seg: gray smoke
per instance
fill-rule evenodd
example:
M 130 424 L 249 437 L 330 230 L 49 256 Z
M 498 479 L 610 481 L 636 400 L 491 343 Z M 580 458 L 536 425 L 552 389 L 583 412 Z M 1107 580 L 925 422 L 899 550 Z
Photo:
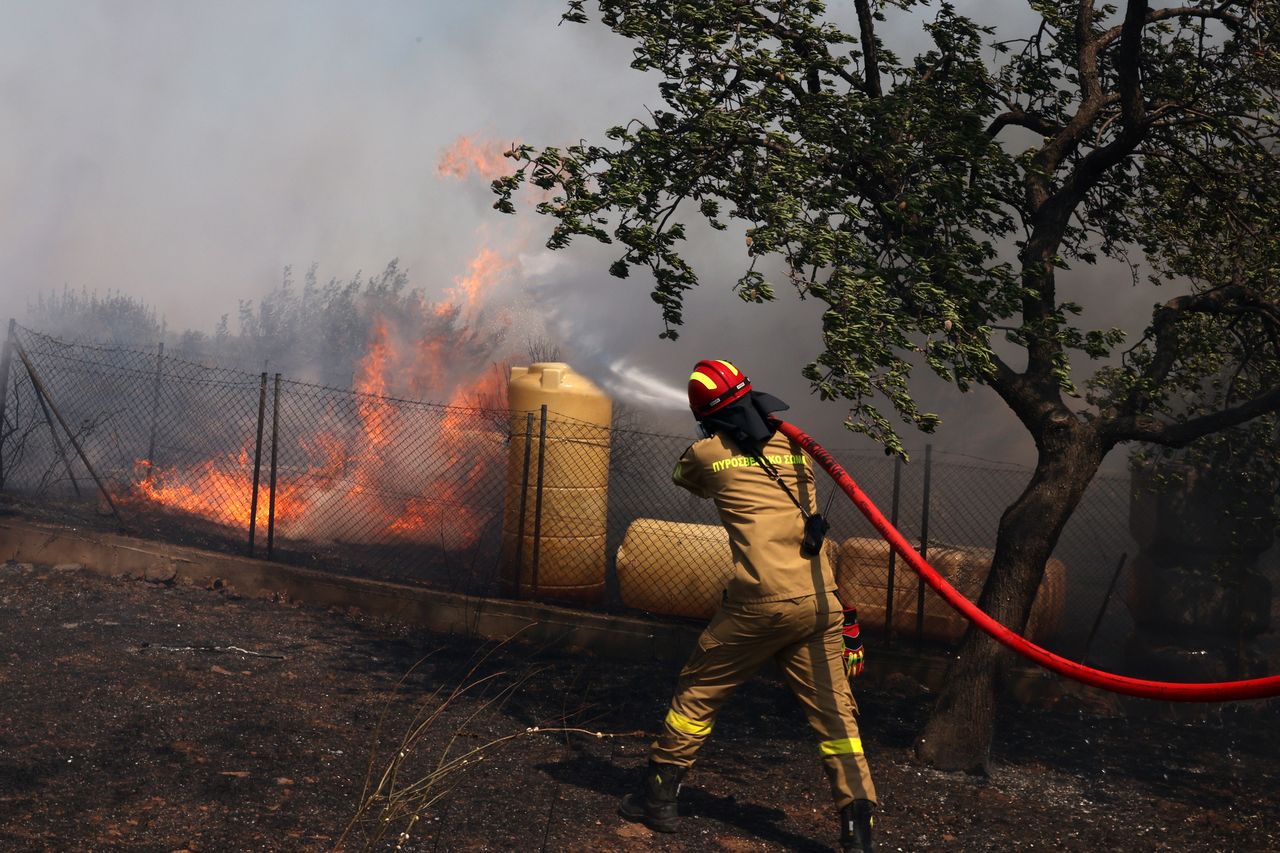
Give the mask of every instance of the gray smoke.
M 375 273 L 394 257 L 430 300 L 446 294 L 482 246 L 494 249 L 513 265 L 489 304 L 511 316 L 510 340 L 554 338 L 579 369 L 650 414 L 653 427 L 688 431 L 691 422 L 677 400 L 692 363 L 703 357 L 726 357 L 744 366 L 756 384 L 793 404 L 792 416 L 821 439 L 843 446 L 866 446 L 842 430 L 843 406 L 813 399 L 798 369 L 819 352 L 819 305 L 785 293 L 771 306 L 742 305 L 729 290 L 746 262 L 740 236 L 697 231 L 690 253 L 705 283 L 687 300 L 686 325 L 676 343 L 658 341 L 662 323 L 641 275 L 622 282 L 605 274 L 614 252 L 582 242 L 552 256 L 540 247 L 550 225 L 525 206 L 516 218 L 495 215 L 484 178 L 440 175 L 436 160 L 459 136 L 554 145 L 592 137 L 658 103 L 655 81 L 628 69 L 630 45 L 599 26 L 557 26 L 564 0 L 355 4 L 326 0 L 176 4 L 158 1 L 48 0 L 37 4 L 7 3 L 0 38 L 0 122 L 9 155 L 0 161 L 0 308 L 21 319 L 35 294 L 63 288 L 121 292 L 152 304 L 170 329 L 212 332 L 220 317 L 275 288 L 286 264 L 300 271 L 317 262 L 323 278 Z M 1026 434 L 995 396 L 984 390 L 963 397 L 947 384 L 925 378 L 917 388 L 923 404 L 946 419 L 934 443 L 948 449 L 1025 463 L 1034 453 Z M 1075 274 L 1089 323 L 1142 328 L 1154 294 L 1129 287 L 1126 271 L 1108 268 Z M 882 36 L 903 56 L 923 43 L 919 19 L 891 11 Z M 959 3 L 1018 34 L 1029 16 L 1023 3 Z M 835 4 L 834 18 L 854 31 L 852 4 Z M 927 439 L 911 434 L 907 445 L 919 449 Z

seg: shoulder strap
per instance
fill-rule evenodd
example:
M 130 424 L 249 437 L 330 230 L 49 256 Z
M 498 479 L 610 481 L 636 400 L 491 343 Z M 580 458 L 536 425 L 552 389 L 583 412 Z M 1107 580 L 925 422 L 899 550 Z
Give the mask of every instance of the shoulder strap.
M 753 457 L 771 480 L 781 486 L 798 509 L 805 520 L 809 520 L 810 514 L 781 477 L 775 466 L 760 453 L 754 453 Z

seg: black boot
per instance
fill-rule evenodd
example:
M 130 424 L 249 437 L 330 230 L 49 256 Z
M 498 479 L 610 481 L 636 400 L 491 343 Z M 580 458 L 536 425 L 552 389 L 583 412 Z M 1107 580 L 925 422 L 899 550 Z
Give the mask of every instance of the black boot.
M 645 771 L 641 792 L 625 795 L 620 804 L 619 813 L 629 820 L 642 822 L 655 831 L 669 833 L 675 832 L 677 828 L 677 796 L 681 781 L 687 769 L 669 764 L 651 761 Z
M 865 799 L 858 799 L 840 809 L 841 833 L 840 841 L 843 853 L 874 853 L 872 834 L 874 803 Z

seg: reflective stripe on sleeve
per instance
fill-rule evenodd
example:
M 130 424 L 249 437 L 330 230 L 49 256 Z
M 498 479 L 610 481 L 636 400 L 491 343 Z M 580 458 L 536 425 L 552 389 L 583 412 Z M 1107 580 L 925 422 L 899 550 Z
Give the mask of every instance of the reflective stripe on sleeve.
M 864 754 L 860 738 L 842 738 L 819 742 L 820 753 L 825 756 L 830 756 L 846 754 L 852 754 L 859 755 Z
M 693 736 L 704 736 L 710 733 L 713 726 L 713 722 L 698 722 L 683 715 L 673 709 L 669 709 L 665 722 L 672 728 L 682 733 Z

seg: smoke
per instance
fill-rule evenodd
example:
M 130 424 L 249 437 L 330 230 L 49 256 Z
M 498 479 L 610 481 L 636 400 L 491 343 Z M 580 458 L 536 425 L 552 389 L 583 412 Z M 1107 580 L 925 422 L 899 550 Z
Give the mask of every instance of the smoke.
M 730 289 L 746 263 L 740 234 L 723 236 L 690 225 L 689 255 L 704 283 L 690 295 L 679 341 L 658 341 L 662 323 L 642 274 L 620 282 L 605 273 L 618 251 L 581 240 L 562 253 L 540 250 L 551 224 L 521 203 L 517 217 L 497 216 L 486 183 L 509 164 L 500 154 L 515 141 L 556 145 L 590 139 L 655 105 L 655 79 L 629 69 L 632 45 L 599 25 L 558 27 L 564 1 L 353 5 L 335 0 L 177 4 L 156 1 L 48 0 L 11 6 L 0 34 L 0 114 L 8 150 L 0 169 L 0 308 L 18 318 L 38 293 L 70 288 L 129 294 L 155 307 L 171 332 L 189 328 L 209 332 L 243 300 L 260 300 L 288 265 L 346 279 L 396 259 L 429 300 L 475 309 L 467 288 L 502 265 L 486 303 L 484 335 L 502 335 L 510 350 L 530 340 L 553 339 L 582 372 L 679 429 L 688 429 L 679 382 L 700 357 L 727 357 L 744 366 L 757 385 L 791 402 L 797 421 L 827 443 L 856 444 L 841 428 L 843 406 L 813 399 L 798 370 L 820 350 L 821 306 L 787 294 L 765 307 L 741 304 Z M 1026 462 L 1035 452 L 1020 425 L 985 388 L 967 396 L 927 377 L 915 387 L 923 407 L 944 414 L 940 447 Z M 1152 297 L 1117 285 L 1125 274 L 1106 270 L 1078 277 L 1092 324 L 1143 326 Z M 922 17 L 895 13 L 883 24 L 885 41 L 906 57 L 923 44 Z M 1024 5 L 1006 0 L 971 10 L 1017 36 L 1030 15 Z M 831 14 L 846 31 L 857 32 L 851 4 L 834 4 Z
M 235 316 L 238 300 L 256 299 L 279 280 L 282 267 L 318 267 L 342 279 L 395 259 L 435 301 L 466 268 L 477 247 L 473 236 L 482 224 L 491 224 L 495 249 L 520 225 L 494 213 L 484 182 L 453 177 L 460 170 L 488 175 L 515 138 L 556 139 L 608 124 L 618 115 L 614 97 L 642 104 L 640 77 L 627 69 L 627 46 L 592 27 L 557 27 L 563 2 L 540 0 L 498 15 L 487 4 L 389 3 L 366 9 L 328 0 L 180 5 L 142 0 L 122 8 L 111 2 L 52 0 L 8 9 L 0 36 L 0 116 L 8 153 L 0 167 L 0 303 L 8 316 L 21 316 L 35 294 L 63 289 L 124 292 L 154 306 L 170 328 L 212 331 L 222 314 Z M 456 141 L 463 133 L 485 137 L 467 159 Z M 441 156 L 455 168 L 441 174 Z

